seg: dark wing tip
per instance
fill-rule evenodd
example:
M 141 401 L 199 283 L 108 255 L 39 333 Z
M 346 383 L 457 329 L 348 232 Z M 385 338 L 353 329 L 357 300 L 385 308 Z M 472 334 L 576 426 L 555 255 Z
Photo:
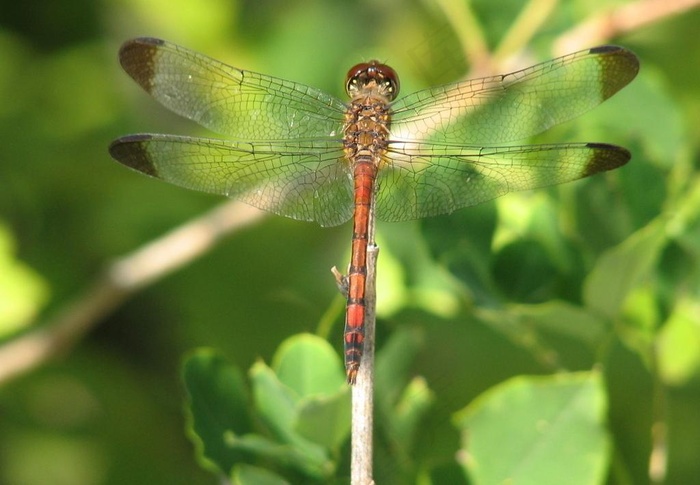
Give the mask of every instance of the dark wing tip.
M 154 59 L 160 47 L 166 43 L 162 40 L 154 38 L 143 37 L 129 40 L 122 45 L 119 51 L 119 57 L 120 63 L 125 71 L 144 89 L 149 93 L 153 85 L 155 66 Z
M 118 162 L 128 167 L 148 175 L 157 177 L 157 170 L 152 161 L 146 149 L 146 143 L 153 138 L 150 134 L 138 134 L 136 135 L 129 135 L 118 139 L 112 142 L 109 147 L 109 154 Z
M 602 46 L 597 46 L 589 49 L 589 52 L 594 54 L 603 53 L 608 53 L 613 52 L 624 51 L 628 50 L 623 47 L 615 45 L 600 45 Z
M 604 64 L 606 71 L 602 88 L 603 99 L 609 98 L 633 80 L 639 72 L 640 64 L 638 57 L 630 50 L 620 46 L 612 45 L 603 45 L 589 49 L 589 53 L 600 56 L 600 62 Z
M 583 175 L 585 177 L 600 172 L 612 170 L 626 164 L 631 158 L 631 153 L 625 148 L 613 145 L 602 143 L 587 143 L 586 146 L 592 150 L 592 156 Z
M 141 45 L 160 46 L 165 44 L 164 40 L 152 37 L 135 37 L 137 38 L 130 39 L 124 42 L 121 48 L 121 50 L 131 45 Z

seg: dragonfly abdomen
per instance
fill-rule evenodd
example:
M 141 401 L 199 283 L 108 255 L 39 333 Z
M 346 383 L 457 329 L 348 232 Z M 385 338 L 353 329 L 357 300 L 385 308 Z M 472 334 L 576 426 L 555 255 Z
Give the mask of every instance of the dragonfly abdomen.
M 344 333 L 344 343 L 345 363 L 348 383 L 354 384 L 359 369 L 363 351 L 366 306 L 365 301 L 367 265 L 368 227 L 371 203 L 377 171 L 376 166 L 371 159 L 364 159 L 356 163 L 354 172 L 355 208 L 353 227 L 351 259 L 348 274 L 348 288 L 346 317 Z

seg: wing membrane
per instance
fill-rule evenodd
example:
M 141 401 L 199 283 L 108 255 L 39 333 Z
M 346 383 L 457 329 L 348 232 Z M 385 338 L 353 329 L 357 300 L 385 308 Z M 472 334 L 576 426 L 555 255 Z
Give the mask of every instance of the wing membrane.
M 437 143 L 476 145 L 501 144 L 523 139 L 543 131 L 559 123 L 572 119 L 593 108 L 628 84 L 637 74 L 639 67 L 638 58 L 631 52 L 618 46 L 602 46 L 561 57 L 513 73 L 455 83 L 419 91 L 401 99 L 395 104 L 392 125 L 392 138 L 398 140 L 427 140 Z
M 188 118 L 217 133 L 237 139 L 252 141 L 295 138 L 337 137 L 341 134 L 345 106 L 341 101 L 319 90 L 300 84 L 248 71 L 240 70 L 203 55 L 158 39 L 140 38 L 126 42 L 119 51 L 120 62 L 127 73 L 159 102 L 179 115 Z
M 243 201 L 258 208 L 298 220 L 315 221 L 324 226 L 334 226 L 347 221 L 353 214 L 353 183 L 347 163 L 339 162 L 344 154 L 337 144 L 321 140 L 247 143 L 170 135 L 145 134 L 128 136 L 111 143 L 110 154 L 119 162 L 143 173 L 189 189 L 223 195 Z
M 548 186 L 578 179 L 603 171 L 611 170 L 624 164 L 630 159 L 630 153 L 623 148 L 611 145 L 592 143 L 495 147 L 488 148 L 433 145 L 427 151 L 424 143 L 405 143 L 393 145 L 389 159 L 379 172 L 376 208 L 378 219 L 389 221 L 403 221 L 449 213 L 461 208 L 478 204 L 501 196 L 509 192 L 525 190 Z

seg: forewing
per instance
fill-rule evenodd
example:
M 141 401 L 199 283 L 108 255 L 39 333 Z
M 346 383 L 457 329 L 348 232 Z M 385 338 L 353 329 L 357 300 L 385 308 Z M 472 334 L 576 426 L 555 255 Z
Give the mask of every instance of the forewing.
M 138 84 L 162 104 L 179 115 L 188 118 L 217 133 L 237 139 L 250 141 L 295 138 L 335 137 L 341 133 L 345 106 L 337 99 L 319 90 L 300 84 L 248 71 L 239 70 L 216 60 L 162 40 L 149 38 L 138 38 L 127 42 L 120 48 L 119 57 L 123 68 Z
M 623 148 L 607 144 L 591 143 L 479 148 L 437 145 L 427 146 L 423 143 L 393 144 L 390 150 L 390 158 L 379 172 L 376 208 L 378 219 L 389 221 L 403 221 L 449 213 L 461 208 L 478 204 L 498 197 L 510 192 L 544 187 L 578 179 L 600 172 L 610 170 L 625 164 L 630 158 L 630 153 Z
M 337 143 L 320 140 L 246 143 L 211 139 L 152 134 L 124 136 L 111 144 L 110 153 L 117 161 L 135 170 L 185 188 L 222 195 L 240 200 L 258 208 L 298 220 L 315 221 L 323 226 L 334 226 L 347 221 L 353 213 L 353 183 L 347 164 L 339 161 L 343 154 Z
M 548 61 L 517 72 L 479 79 L 475 79 L 419 91 L 401 99 L 395 104 L 391 128 L 391 139 L 411 141 L 425 140 L 433 142 L 472 145 L 491 145 L 520 140 L 541 132 L 555 125 L 576 117 L 598 105 L 629 83 L 637 74 L 640 65 L 637 58 L 631 51 L 615 46 L 601 46 Z

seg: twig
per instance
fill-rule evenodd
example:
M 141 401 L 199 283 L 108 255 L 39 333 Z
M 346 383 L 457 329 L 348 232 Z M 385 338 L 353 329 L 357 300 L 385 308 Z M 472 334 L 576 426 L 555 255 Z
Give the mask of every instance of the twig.
M 478 20 L 471 7 L 471 1 L 455 2 L 451 0 L 437 0 L 436 4 L 442 11 L 459 39 L 461 48 L 472 69 L 477 71 L 481 70 L 484 64 L 488 65 L 490 61 L 490 55 L 488 46 L 486 40 L 486 36 Z
M 506 33 L 494 52 L 492 62 L 500 66 L 508 58 L 519 52 L 531 39 L 545 23 L 557 5 L 558 0 L 532 0 L 527 3 Z
M 636 30 L 644 26 L 657 22 L 662 18 L 677 14 L 700 6 L 700 0 L 641 0 L 634 3 L 627 4 L 601 15 L 597 15 L 576 25 L 573 29 L 561 35 L 554 45 L 554 54 L 559 55 L 603 42 Z
M 26 373 L 48 360 L 66 352 L 87 332 L 134 292 L 150 284 L 207 252 L 225 236 L 260 219 L 264 213 L 240 202 L 228 202 L 137 250 L 117 260 L 81 295 L 61 309 L 52 319 L 0 347 L 0 384 Z
M 660 374 L 659 363 L 659 351 L 657 346 L 652 346 L 650 354 L 650 373 L 652 377 L 652 403 L 651 450 L 649 457 L 648 468 L 649 483 L 654 485 L 666 483 L 668 471 L 668 401 L 665 386 L 662 378 Z

